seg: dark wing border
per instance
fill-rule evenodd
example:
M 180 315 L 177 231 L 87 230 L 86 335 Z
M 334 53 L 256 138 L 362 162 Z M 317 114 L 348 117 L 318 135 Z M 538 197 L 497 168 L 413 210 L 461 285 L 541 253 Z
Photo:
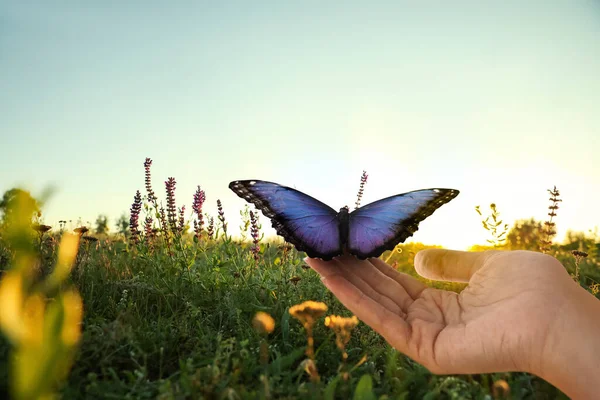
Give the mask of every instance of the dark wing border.
M 381 202 L 400 196 L 405 196 L 415 192 L 419 192 L 428 190 L 439 191 L 439 195 L 424 204 L 412 217 L 407 219 L 402 224 L 404 229 L 400 229 L 394 237 L 369 253 L 366 254 L 350 252 L 360 259 L 365 259 L 374 257 L 378 257 L 385 251 L 394 249 L 398 243 L 402 243 L 408 238 L 412 236 L 418 229 L 418 224 L 431 215 L 439 208 L 453 199 L 460 193 L 458 189 L 450 189 L 432 188 L 430 189 L 422 189 L 392 196 L 370 203 L 350 213 L 350 222 L 352 219 L 352 214 L 362 209 L 375 204 Z
M 276 213 L 271 209 L 268 201 L 261 199 L 249 190 L 246 185 L 251 186 L 250 182 L 257 182 L 275 185 L 284 189 L 292 191 L 311 199 L 320 204 L 325 208 L 331 210 L 333 219 L 337 216 L 337 212 L 330 207 L 316 199 L 304 193 L 292 188 L 272 182 L 254 179 L 248 180 L 239 180 L 230 182 L 229 187 L 236 195 L 253 204 L 267 217 L 271 220 L 272 226 L 276 231 L 278 235 L 282 236 L 285 240 L 295 246 L 298 251 L 305 252 L 310 258 L 319 258 L 328 261 L 341 254 L 342 248 L 340 243 L 340 251 L 335 253 L 323 254 L 304 246 L 301 240 L 291 231 L 285 225 L 286 219 Z

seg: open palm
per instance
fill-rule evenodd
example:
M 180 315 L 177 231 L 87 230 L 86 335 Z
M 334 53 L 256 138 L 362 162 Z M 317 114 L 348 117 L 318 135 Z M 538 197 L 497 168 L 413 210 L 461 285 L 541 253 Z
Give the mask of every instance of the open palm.
M 470 283 L 460 294 L 431 288 L 411 276 L 399 272 L 379 259 L 359 260 L 348 255 L 328 262 L 316 259 L 307 259 L 307 263 L 321 275 L 324 283 L 342 303 L 360 319 L 381 334 L 392 346 L 428 368 L 432 372 L 440 374 L 455 373 L 476 373 L 510 371 L 531 371 L 539 369 L 543 352 L 556 315 L 576 285 L 556 259 L 539 253 L 522 251 L 512 252 L 493 251 L 481 252 L 467 252 L 433 249 L 420 252 L 414 260 L 418 274 L 430 279 Z

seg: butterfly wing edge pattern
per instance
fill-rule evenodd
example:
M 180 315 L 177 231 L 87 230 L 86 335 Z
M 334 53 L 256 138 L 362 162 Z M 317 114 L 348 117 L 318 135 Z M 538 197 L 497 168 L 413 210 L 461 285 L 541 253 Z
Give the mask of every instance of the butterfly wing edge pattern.
M 432 188 L 419 190 L 414 192 L 426 191 L 436 191 L 442 194 L 427 202 L 411 217 L 401 222 L 403 229 L 399 229 L 396 235 L 382 245 L 367 253 L 363 253 L 354 249 L 349 249 L 351 253 L 361 260 L 374 257 L 378 257 L 386 251 L 394 249 L 398 244 L 403 242 L 414 234 L 418 229 L 418 224 L 433 214 L 436 210 L 456 197 L 460 193 L 459 190 L 451 189 Z M 354 211 L 350 215 L 350 219 L 353 213 L 373 204 L 385 201 L 398 196 L 408 195 L 413 192 L 409 192 L 388 197 L 366 205 Z
M 250 191 L 246 185 L 250 185 L 254 182 L 260 182 L 275 185 L 284 189 L 296 192 L 311 199 L 316 202 L 323 204 L 323 206 L 331 210 L 333 218 L 337 213 L 333 209 L 321 202 L 295 189 L 272 182 L 257 180 L 239 180 L 230 182 L 229 187 L 234 193 L 248 202 L 252 203 L 256 208 L 262 212 L 264 216 L 270 219 L 272 226 L 276 231 L 278 235 L 283 237 L 286 241 L 295 246 L 298 251 L 305 252 L 310 258 L 319 258 L 328 261 L 339 255 L 339 252 L 325 253 L 319 253 L 308 247 L 291 231 L 285 225 L 285 219 L 277 213 L 273 211 L 268 201 L 260 198 Z

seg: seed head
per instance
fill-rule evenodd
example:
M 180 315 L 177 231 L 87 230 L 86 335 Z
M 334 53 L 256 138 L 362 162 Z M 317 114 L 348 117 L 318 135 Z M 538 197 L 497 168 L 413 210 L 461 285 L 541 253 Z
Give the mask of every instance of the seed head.
M 40 224 L 35 224 L 34 226 L 33 224 L 33 229 L 41 234 L 42 234 L 50 230 L 51 228 L 51 226 Z
M 79 233 L 81 235 L 83 235 L 89 231 L 88 227 L 82 226 L 75 229 L 74 228 L 74 232 Z M 139 191 L 138 192 L 139 194 Z
M 297 283 L 302 279 L 298 276 L 294 276 L 288 280 L 295 285 L 297 285 Z

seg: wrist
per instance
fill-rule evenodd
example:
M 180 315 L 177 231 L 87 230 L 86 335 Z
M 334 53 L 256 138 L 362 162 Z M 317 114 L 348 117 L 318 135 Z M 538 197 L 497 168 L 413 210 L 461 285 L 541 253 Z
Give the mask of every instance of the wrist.
M 600 301 L 575 283 L 569 291 L 563 306 L 557 310 L 547 310 L 557 315 L 546 338 L 540 363 L 531 372 L 543 378 L 557 387 L 570 397 L 576 399 L 587 399 L 597 395 L 597 385 L 600 374 Z

